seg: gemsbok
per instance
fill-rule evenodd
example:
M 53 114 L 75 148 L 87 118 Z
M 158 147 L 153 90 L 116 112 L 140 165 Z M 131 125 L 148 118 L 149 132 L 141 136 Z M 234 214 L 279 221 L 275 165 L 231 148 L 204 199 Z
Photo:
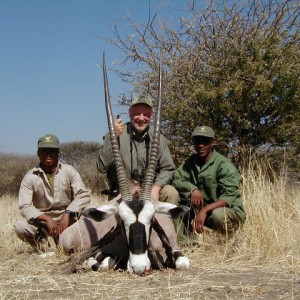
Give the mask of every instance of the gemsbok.
M 152 269 L 159 269 L 167 267 L 178 269 L 188 269 L 190 265 L 190 260 L 182 254 L 178 247 L 176 232 L 172 218 L 177 218 L 188 212 L 189 208 L 159 201 L 150 197 L 159 153 L 159 149 L 162 97 L 162 60 L 160 56 L 159 71 L 159 80 L 158 97 L 154 128 L 154 133 L 150 148 L 149 160 L 141 190 L 132 193 L 131 182 L 127 177 L 119 149 L 118 141 L 115 131 L 110 99 L 105 58 L 103 53 L 103 72 L 106 110 L 113 155 L 119 184 L 120 196 L 97 208 L 89 208 L 84 211 L 84 218 L 72 225 L 61 234 L 59 242 L 60 247 L 67 251 L 72 251 L 86 250 L 77 262 L 88 259 L 91 254 L 95 257 L 88 260 L 92 269 L 106 269 L 113 266 L 126 268 L 129 272 L 141 275 L 148 272 Z

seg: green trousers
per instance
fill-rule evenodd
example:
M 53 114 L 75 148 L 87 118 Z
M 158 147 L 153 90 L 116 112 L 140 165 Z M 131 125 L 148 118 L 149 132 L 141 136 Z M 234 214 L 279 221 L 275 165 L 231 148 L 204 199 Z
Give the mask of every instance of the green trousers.
M 243 221 L 239 217 L 235 210 L 233 208 L 225 207 L 221 207 L 223 208 L 218 208 L 209 213 L 208 214 L 204 224 L 207 227 L 223 234 L 231 235 L 242 225 Z M 177 233 L 179 243 L 183 244 L 187 244 L 195 242 L 195 236 L 193 232 L 192 224 L 195 218 L 196 213 L 192 207 L 190 212 L 186 215 L 181 218 L 175 219 L 175 225 Z

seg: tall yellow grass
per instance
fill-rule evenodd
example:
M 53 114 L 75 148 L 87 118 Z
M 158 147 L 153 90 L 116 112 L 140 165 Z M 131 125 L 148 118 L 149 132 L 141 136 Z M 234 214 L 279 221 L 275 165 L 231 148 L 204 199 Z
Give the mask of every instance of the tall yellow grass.
M 287 172 L 283 172 L 279 175 L 272 171 L 270 167 L 267 163 L 263 164 L 254 160 L 252 165 L 250 164 L 249 168 L 243 171 L 242 176 L 243 180 L 242 189 L 247 216 L 247 220 L 240 233 L 244 238 L 243 249 L 238 249 L 247 253 L 248 260 L 260 264 L 283 264 L 291 267 L 299 265 L 300 260 L 300 190 L 299 185 L 288 183 Z
M 288 184 L 287 176 L 282 175 L 278 176 L 272 174 L 272 181 L 268 175 L 271 171 L 267 165 L 257 165 L 248 168 L 242 172 L 243 183 L 241 187 L 243 195 L 247 217 L 245 224 L 238 233 L 235 240 L 224 244 L 221 248 L 215 245 L 199 248 L 199 252 L 193 251 L 191 255 L 197 258 L 197 252 L 200 259 L 204 259 L 206 255 L 211 258 L 217 263 L 223 262 L 227 263 L 256 266 L 285 266 L 291 268 L 295 268 L 300 266 L 300 190 L 299 185 L 292 185 Z M 0 198 L 0 243 L 2 250 L 11 256 L 22 252 L 29 247 L 18 240 L 13 231 L 13 224 L 19 218 L 19 214 L 17 204 L 17 198 L 8 196 Z M 93 197 L 93 203 L 102 202 L 98 197 Z M 213 252 L 211 246 L 217 250 Z M 230 256 L 226 256 L 229 252 Z

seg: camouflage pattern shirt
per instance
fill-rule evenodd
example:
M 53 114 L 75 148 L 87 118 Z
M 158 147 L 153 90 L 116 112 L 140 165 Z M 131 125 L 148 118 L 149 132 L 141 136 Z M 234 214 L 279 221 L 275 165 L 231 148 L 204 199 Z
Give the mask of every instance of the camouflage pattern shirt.
M 151 140 L 153 135 L 153 129 L 151 128 L 147 130 L 142 138 L 138 140 L 136 138 L 130 123 L 126 123 L 124 127 L 123 131 L 119 138 L 120 150 L 127 173 L 127 177 L 136 181 L 142 183 L 144 176 L 145 170 L 147 166 L 150 149 Z M 175 170 L 175 166 L 168 147 L 168 140 L 162 135 L 160 135 L 159 153 L 159 157 L 156 171 L 155 184 L 162 187 L 170 183 L 173 178 Z M 97 163 L 98 170 L 102 173 L 107 174 L 108 179 L 111 187 L 113 181 L 117 182 L 116 172 L 113 163 L 113 159 L 112 148 L 109 133 L 105 137 L 103 145 L 99 152 Z

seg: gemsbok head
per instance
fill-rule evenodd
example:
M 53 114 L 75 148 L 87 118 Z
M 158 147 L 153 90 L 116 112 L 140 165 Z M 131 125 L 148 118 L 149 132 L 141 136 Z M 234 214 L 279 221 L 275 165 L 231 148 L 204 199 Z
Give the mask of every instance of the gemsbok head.
M 154 180 L 156 167 L 159 155 L 159 143 L 160 137 L 162 94 L 162 59 L 160 56 L 159 71 L 159 87 L 154 129 L 154 135 L 151 144 L 149 156 L 149 162 L 146 170 L 144 180 L 140 192 L 132 193 L 120 152 L 118 140 L 116 136 L 114 125 L 114 121 L 111 107 L 106 66 L 104 53 L 103 55 L 103 72 L 106 110 L 113 155 L 115 164 L 121 197 L 120 201 L 113 201 L 105 205 L 87 210 L 84 215 L 97 221 L 101 221 L 113 215 L 118 216 L 123 228 L 123 232 L 125 233 L 128 246 L 124 251 L 129 251 L 127 266 L 128 271 L 139 275 L 143 274 L 151 269 L 151 262 L 149 258 L 149 241 L 154 219 L 154 213 L 163 213 L 173 218 L 178 217 L 186 213 L 189 209 L 183 206 L 179 206 L 159 201 L 151 198 L 151 191 Z

